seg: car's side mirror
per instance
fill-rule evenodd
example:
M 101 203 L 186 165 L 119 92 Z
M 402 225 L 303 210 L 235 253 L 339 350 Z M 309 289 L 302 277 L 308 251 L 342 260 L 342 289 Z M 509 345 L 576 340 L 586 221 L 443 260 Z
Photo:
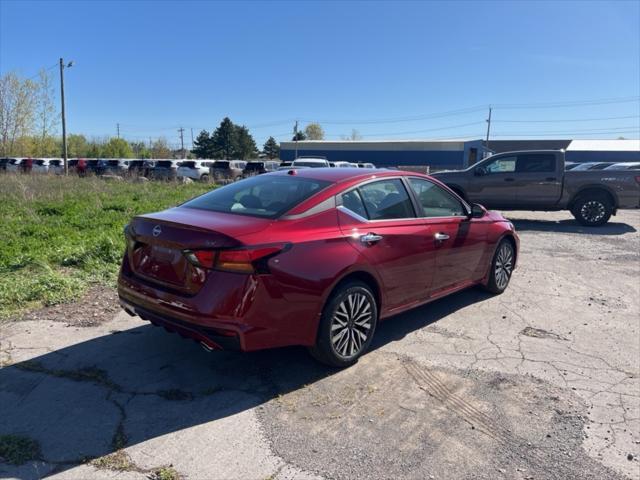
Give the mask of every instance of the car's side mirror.
M 479 204 L 472 204 L 470 218 L 483 218 L 487 213 L 487 212 L 486 208 Z
M 474 175 L 477 176 L 483 176 L 487 173 L 485 168 L 480 166 L 474 170 Z

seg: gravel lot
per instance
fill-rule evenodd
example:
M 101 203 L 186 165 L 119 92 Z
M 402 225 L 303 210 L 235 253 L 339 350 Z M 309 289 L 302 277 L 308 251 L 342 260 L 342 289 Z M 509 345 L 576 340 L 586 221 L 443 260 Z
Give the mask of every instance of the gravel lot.
M 510 288 L 502 296 L 492 296 L 474 288 L 389 320 L 379 327 L 372 351 L 355 366 L 343 371 L 330 370 L 313 362 L 302 348 L 292 348 L 246 354 L 216 352 L 208 355 L 196 345 L 121 313 L 101 323 L 103 314 L 94 315 L 102 300 L 83 313 L 83 308 L 44 309 L 22 321 L 0 325 L 0 434 L 22 435 L 38 442 L 40 458 L 16 467 L 0 460 L 0 478 L 98 478 L 143 479 L 168 466 L 187 479 L 313 479 L 330 478 L 493 479 L 640 478 L 640 211 L 622 211 L 606 227 L 591 229 L 576 225 L 566 213 L 507 212 L 521 234 L 521 257 Z M 105 310 L 113 302 L 108 293 L 103 295 Z

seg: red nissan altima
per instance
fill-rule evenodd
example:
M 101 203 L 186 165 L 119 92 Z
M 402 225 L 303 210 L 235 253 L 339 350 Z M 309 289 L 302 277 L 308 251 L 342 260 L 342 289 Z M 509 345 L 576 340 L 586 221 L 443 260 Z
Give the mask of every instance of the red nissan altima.
M 489 212 L 479 205 L 471 206 L 434 178 L 416 173 L 385 170 L 322 168 L 280 171 L 243 180 L 209 192 L 168 210 L 135 217 L 125 229 L 127 248 L 120 271 L 118 293 L 124 310 L 199 342 L 207 349 L 239 349 L 245 351 L 290 345 L 306 345 L 317 359 L 332 366 L 344 367 L 354 363 L 370 346 L 378 321 L 476 284 L 496 294 L 505 291 L 516 263 L 519 241 L 513 225 L 496 212 Z

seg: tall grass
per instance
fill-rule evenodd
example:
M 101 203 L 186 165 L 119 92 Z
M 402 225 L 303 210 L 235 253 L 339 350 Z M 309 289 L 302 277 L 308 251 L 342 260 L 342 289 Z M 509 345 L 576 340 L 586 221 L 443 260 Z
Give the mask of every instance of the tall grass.
M 24 309 L 70 301 L 82 295 L 92 283 L 114 284 L 124 247 L 123 226 L 136 214 L 157 211 L 182 202 L 211 189 L 211 185 L 194 183 L 186 184 L 154 182 L 138 183 L 108 181 L 98 178 L 61 177 L 29 175 L 0 175 L 0 319 L 11 318 Z

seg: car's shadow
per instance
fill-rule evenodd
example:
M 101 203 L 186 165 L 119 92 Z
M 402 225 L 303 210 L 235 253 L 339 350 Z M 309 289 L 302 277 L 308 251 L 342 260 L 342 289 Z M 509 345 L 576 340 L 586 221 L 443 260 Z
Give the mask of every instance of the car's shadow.
M 310 357 L 304 348 L 292 347 L 249 353 L 218 352 L 206 353 L 195 343 L 145 323 L 127 330 L 117 331 L 41 355 L 30 360 L 12 364 L 0 369 L 0 435 L 23 435 L 39 441 L 44 461 L 55 462 L 57 471 L 70 468 L 83 459 L 107 455 L 124 445 L 128 446 L 245 411 L 276 397 L 331 375 L 338 371 L 319 364 Z M 486 299 L 489 295 L 477 289 L 469 289 L 382 322 L 377 330 L 372 350 L 401 339 L 410 332 L 428 325 L 464 307 Z M 0 462 L 0 477 L 3 472 L 19 478 L 41 477 L 43 466 L 16 469 Z
M 507 215 L 507 218 L 513 223 L 517 231 L 559 232 L 562 233 L 576 233 L 592 235 L 620 235 L 637 231 L 634 227 L 625 223 L 609 222 L 603 226 L 591 227 L 580 225 L 576 220 L 563 220 L 557 221 L 549 220 L 523 219 L 513 218 Z

